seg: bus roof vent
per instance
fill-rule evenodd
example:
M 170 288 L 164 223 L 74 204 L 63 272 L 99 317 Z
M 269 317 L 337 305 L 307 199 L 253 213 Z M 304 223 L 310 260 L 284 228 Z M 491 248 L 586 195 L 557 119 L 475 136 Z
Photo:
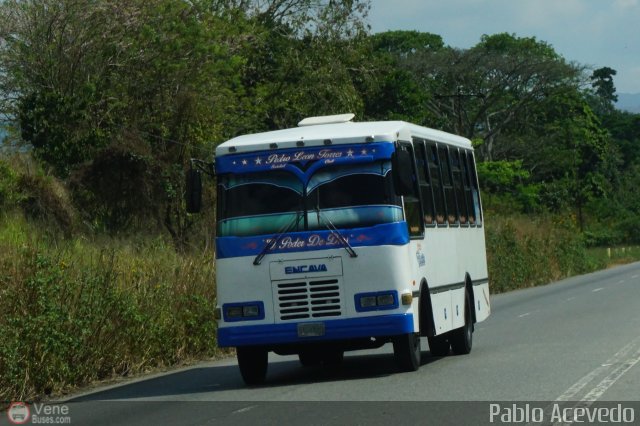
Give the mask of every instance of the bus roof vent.
M 304 126 L 319 125 L 328 124 L 343 123 L 351 121 L 356 115 L 352 113 L 348 113 L 346 114 L 342 114 L 325 116 L 309 117 L 302 120 L 297 125 L 301 127 Z

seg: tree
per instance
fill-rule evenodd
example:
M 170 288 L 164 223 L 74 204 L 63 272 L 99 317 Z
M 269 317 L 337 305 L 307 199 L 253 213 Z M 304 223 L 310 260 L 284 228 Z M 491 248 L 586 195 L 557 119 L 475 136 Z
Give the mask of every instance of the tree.
M 421 57 L 430 52 L 438 51 L 444 48 L 444 43 L 441 37 L 435 34 L 412 31 L 389 31 L 384 33 L 374 34 L 368 38 L 368 48 L 367 61 L 372 64 L 372 71 L 369 78 L 361 88 L 364 105 L 364 113 L 365 119 L 379 120 L 403 120 L 431 127 L 443 127 L 437 116 L 429 109 L 429 103 L 434 94 L 423 85 L 422 76 L 407 65 L 416 57 Z
M 203 3 L 163 0 L 120 2 L 108 0 L 97 2 L 86 0 L 5 1 L 1 6 L 2 14 L 12 19 L 2 24 L 1 70 L 8 77 L 2 88 L 5 112 L 18 120 L 24 140 L 33 146 L 35 155 L 50 165 L 58 175 L 65 177 L 73 173 L 86 177 L 98 171 L 104 183 L 74 179 L 84 206 L 94 206 L 87 215 L 104 218 L 109 229 L 119 229 L 131 223 L 126 214 L 138 219 L 151 218 L 165 225 L 177 242 L 183 240 L 189 220 L 183 212 L 181 194 L 182 170 L 191 157 L 225 138 L 224 123 L 231 123 L 241 114 L 235 114 L 238 97 L 235 93 L 244 59 L 237 54 L 241 37 L 237 37 L 243 21 L 231 22 L 207 11 Z M 123 187 L 112 183 L 124 180 L 121 167 L 133 162 L 147 171 L 136 178 L 144 178 L 146 183 L 115 194 L 108 193 Z M 139 202 L 152 196 L 148 203 Z
M 616 89 L 613 80 L 613 76 L 617 75 L 617 71 L 609 67 L 604 67 L 594 70 L 590 78 L 591 84 L 594 91 L 595 92 L 592 101 L 592 106 L 595 112 L 600 116 L 613 113 L 618 98 L 616 94 Z
M 480 71 L 479 87 L 475 91 L 484 95 L 477 108 L 470 113 L 466 130 L 467 134 L 479 133 L 484 142 L 480 150 L 482 155 L 488 160 L 493 159 L 499 135 L 510 126 L 521 127 L 527 123 L 531 113 L 538 103 L 545 99 L 552 99 L 565 93 L 574 91 L 580 75 L 580 70 L 564 61 L 549 45 L 534 38 L 517 38 L 504 33 L 492 36 L 484 36 L 479 44 L 470 50 L 468 62 L 478 64 Z M 500 143 L 507 143 L 505 137 Z
M 247 99 L 251 104 L 252 119 L 244 129 L 238 129 L 238 133 L 257 130 L 277 129 L 293 125 L 306 116 L 348 112 L 361 113 L 362 101 L 358 88 L 369 73 L 368 66 L 363 49 L 365 33 L 364 19 L 368 10 L 368 0 L 341 1 L 283 0 L 244 2 L 243 13 L 250 18 L 251 26 L 250 35 L 245 52 L 247 61 L 243 81 Z
M 38 158 L 50 165 L 58 176 L 71 177 L 79 204 L 87 208 L 87 222 L 112 230 L 124 229 L 134 222 L 162 224 L 181 247 L 194 220 L 184 212 L 182 174 L 191 157 L 210 157 L 216 144 L 240 133 L 293 125 L 303 116 L 362 109 L 362 103 L 356 86 L 367 70 L 360 49 L 368 1 L 264 0 L 194 0 L 136 0 L 121 2 L 114 0 L 8 0 L 0 4 L 0 37 L 0 76 L 0 107 L 6 115 L 17 120 L 23 137 Z

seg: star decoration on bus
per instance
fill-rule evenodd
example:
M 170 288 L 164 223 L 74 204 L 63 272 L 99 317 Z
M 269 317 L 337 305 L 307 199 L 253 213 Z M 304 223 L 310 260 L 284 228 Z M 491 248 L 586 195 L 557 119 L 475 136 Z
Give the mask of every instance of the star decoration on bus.
M 366 146 L 326 147 L 317 147 L 301 149 L 284 149 L 266 153 L 262 152 L 258 153 L 240 154 L 236 156 L 222 157 L 218 160 L 216 168 L 218 172 L 238 170 L 250 171 L 282 169 L 288 167 L 302 167 L 305 171 L 309 168 L 308 163 L 318 161 L 324 164 L 336 164 L 341 161 L 351 161 L 358 160 L 362 161 L 384 159 L 390 158 L 394 146 L 389 143 L 373 143 Z

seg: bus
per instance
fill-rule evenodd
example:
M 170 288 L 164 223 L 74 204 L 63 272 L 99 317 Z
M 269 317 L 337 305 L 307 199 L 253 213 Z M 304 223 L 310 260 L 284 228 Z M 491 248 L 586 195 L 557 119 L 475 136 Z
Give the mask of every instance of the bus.
M 303 366 L 340 364 L 345 351 L 378 348 L 390 342 L 398 365 L 402 371 L 416 371 L 421 365 L 421 337 L 426 337 L 431 355 L 468 354 L 471 350 L 474 325 L 490 315 L 489 288 L 482 209 L 472 145 L 466 138 L 401 121 L 353 122 L 353 114 L 305 118 L 294 128 L 240 136 L 219 145 L 215 151 L 215 174 L 217 181 L 216 261 L 218 338 L 219 347 L 235 347 L 240 374 L 247 385 L 262 383 L 266 378 L 269 351 L 281 355 L 297 355 Z M 193 169 L 187 185 L 193 212 L 199 208 L 201 184 L 198 170 Z

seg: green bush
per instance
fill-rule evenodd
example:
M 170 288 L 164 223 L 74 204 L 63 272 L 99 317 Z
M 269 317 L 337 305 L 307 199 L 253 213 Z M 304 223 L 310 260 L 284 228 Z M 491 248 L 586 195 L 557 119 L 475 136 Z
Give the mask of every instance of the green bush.
M 0 400 L 31 399 L 57 392 L 95 380 L 137 373 L 155 367 L 173 365 L 189 359 L 214 356 L 217 352 L 216 342 L 214 269 L 211 255 L 178 256 L 171 245 L 161 240 L 120 241 L 112 240 L 90 242 L 80 239 L 55 242 L 24 221 L 17 218 L 0 224 L 0 315 Z
M 585 245 L 570 217 L 558 216 L 537 218 L 523 217 L 515 217 L 504 219 L 488 217 L 486 229 L 486 240 L 489 272 L 492 292 L 497 293 L 524 287 L 528 287 L 547 283 L 573 275 L 588 272 L 605 266 L 588 255 Z
M 14 205 L 17 201 L 18 196 L 17 191 L 17 176 L 15 172 L 5 160 L 0 159 L 0 208 L 5 209 Z

